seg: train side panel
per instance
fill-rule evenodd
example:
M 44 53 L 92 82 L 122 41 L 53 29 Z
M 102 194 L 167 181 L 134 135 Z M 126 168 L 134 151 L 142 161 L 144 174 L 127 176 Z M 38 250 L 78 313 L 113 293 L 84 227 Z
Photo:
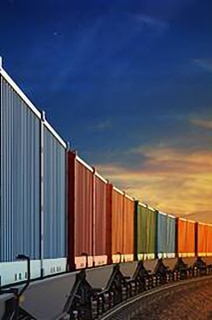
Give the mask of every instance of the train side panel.
M 153 209 L 149 207 L 148 206 L 147 221 L 147 256 L 149 259 L 153 259 L 155 258 L 156 248 L 156 240 L 157 242 L 156 235 L 157 217 L 157 212 Z
M 178 218 L 177 220 L 178 236 L 178 256 L 181 257 L 194 257 L 195 255 L 195 222 L 181 218 Z
M 167 220 L 167 257 L 170 258 L 174 258 L 176 255 L 176 227 L 175 229 L 176 222 L 176 218 L 174 216 L 168 215 Z
M 206 248 L 207 256 L 212 256 L 212 226 L 211 224 L 207 226 L 208 231 L 207 234 L 207 244 Z
M 6 73 L 1 70 L 0 78 L 1 82 L 1 95 L 0 99 L 1 115 L 1 160 L 0 176 L 1 182 L 1 193 L 0 214 L 1 218 L 0 231 L 0 257 L 1 285 L 4 285 L 21 281 L 25 281 L 27 273 L 26 263 L 22 261 L 17 261 L 15 257 L 19 254 L 24 254 L 31 257 L 31 277 L 34 278 L 41 276 L 40 251 L 40 144 L 41 114 L 36 110 L 33 111 L 28 100 L 23 98 L 24 94 L 17 87 Z
M 76 269 L 84 268 L 86 265 L 90 267 L 93 266 L 93 169 L 89 166 L 77 156 L 73 152 L 69 151 L 69 174 L 68 181 L 69 179 L 68 196 L 68 221 L 69 219 L 68 228 L 68 242 L 68 254 L 69 268 L 72 268 L 73 260 L 74 255 L 74 262 Z M 74 235 L 72 238 L 72 233 L 74 230 Z
M 112 193 L 112 261 L 115 263 L 120 262 L 120 260 L 123 260 L 123 242 L 124 222 L 124 195 L 121 191 L 114 187 L 113 186 Z
M 165 214 L 161 212 L 158 212 L 157 217 L 157 252 L 158 258 L 166 258 L 167 256 L 168 251 L 167 244 L 167 229 L 168 231 L 167 224 L 168 216 Z
M 67 267 L 69 271 L 73 271 L 75 268 L 75 240 L 75 207 L 75 159 L 76 155 L 72 152 L 68 151 L 66 156 L 67 160 L 67 243 Z
M 148 252 L 147 251 L 147 231 L 146 226 L 147 228 L 147 208 L 138 202 L 135 203 L 136 208 L 135 212 L 137 223 L 137 256 L 138 260 L 140 260 L 144 258 L 144 253 Z
M 93 233 L 94 231 L 94 240 L 93 238 L 94 243 L 93 246 L 94 246 L 93 250 L 94 254 L 94 264 L 97 265 L 102 265 L 107 264 L 107 249 L 106 245 L 107 229 L 107 181 L 100 176 L 100 175 L 95 172 L 94 179 L 94 207 L 93 211 L 94 215 L 94 220 L 93 224 L 94 228 Z
M 124 209 L 123 228 L 123 248 L 124 260 L 127 261 L 133 261 L 134 255 L 134 200 L 125 194 L 124 197 Z
M 113 188 L 112 184 L 107 183 L 107 192 L 106 211 L 107 216 L 106 221 L 106 251 L 108 262 L 108 264 L 112 264 L 112 194 Z
M 203 257 L 207 255 L 207 245 L 208 229 L 206 224 L 202 223 L 198 223 L 197 226 L 197 255 Z
M 138 260 L 149 258 L 147 259 L 153 259 L 155 258 L 156 248 L 156 213 L 155 211 L 140 203 L 135 202 L 135 212 L 137 224 L 137 256 Z
M 86 260 L 86 255 L 88 258 L 88 265 L 89 267 L 93 265 L 93 172 L 92 168 L 86 165 L 80 161 L 80 158 L 76 157 L 75 162 L 75 236 L 74 240 L 75 244 L 75 263 L 77 268 L 81 268 L 85 266 Z
M 198 222 L 197 225 L 197 255 L 203 257 L 212 255 L 212 244 L 211 246 L 212 238 L 212 225 Z
M 49 124 L 45 121 L 43 124 L 43 186 L 44 193 L 43 206 L 43 261 L 42 271 L 44 276 L 47 275 L 56 273 L 65 272 L 67 263 L 66 254 L 66 145 L 59 140 L 51 131 Z

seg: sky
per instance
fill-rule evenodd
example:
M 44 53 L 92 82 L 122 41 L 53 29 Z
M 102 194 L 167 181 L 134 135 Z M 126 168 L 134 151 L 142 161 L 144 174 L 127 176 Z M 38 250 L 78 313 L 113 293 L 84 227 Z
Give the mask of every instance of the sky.
M 38 108 L 46 111 L 47 118 L 65 140 L 70 142 L 72 148 L 78 150 L 79 155 L 90 164 L 96 166 L 101 174 L 122 190 L 161 211 L 212 223 L 211 199 L 212 195 L 212 0 L 60 0 L 1 0 L 0 19 L 0 54 L 3 58 L 3 66 Z

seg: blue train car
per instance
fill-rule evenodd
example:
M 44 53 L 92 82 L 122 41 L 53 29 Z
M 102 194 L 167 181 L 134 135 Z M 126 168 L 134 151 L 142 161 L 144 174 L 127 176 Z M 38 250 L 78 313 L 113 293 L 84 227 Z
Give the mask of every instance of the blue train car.
M 41 255 L 41 264 L 42 275 L 47 275 L 56 273 L 65 272 L 67 263 L 66 254 L 66 144 L 43 117 L 41 133 L 41 143 L 43 152 L 41 156 L 41 174 L 43 177 L 41 186 L 42 194 L 41 219 L 43 226 L 42 230 Z
M 1 121 L 1 150 L 0 167 L 1 173 L 0 177 L 1 189 L 0 218 L 0 265 L 1 285 L 23 281 L 27 278 L 26 262 L 16 260 L 17 254 L 24 254 L 30 256 L 32 260 L 31 265 L 31 277 L 35 278 L 40 276 L 40 144 L 41 114 L 33 105 L 21 91 L 5 71 L 0 67 L 1 87 L 0 107 Z
M 31 258 L 31 278 L 38 278 L 43 275 L 47 275 L 66 271 L 66 170 L 66 144 L 25 95 L 0 65 L 0 109 L 1 123 L 0 127 L 1 135 L 0 177 L 1 192 L 0 213 L 0 285 L 6 285 L 12 283 L 23 281 L 27 278 L 27 269 L 26 262 L 16 260 L 17 254 L 23 254 Z
M 175 240 L 176 242 L 175 230 L 176 226 L 175 217 L 161 212 L 158 212 L 157 219 L 157 254 L 159 258 L 168 258 L 175 257 Z

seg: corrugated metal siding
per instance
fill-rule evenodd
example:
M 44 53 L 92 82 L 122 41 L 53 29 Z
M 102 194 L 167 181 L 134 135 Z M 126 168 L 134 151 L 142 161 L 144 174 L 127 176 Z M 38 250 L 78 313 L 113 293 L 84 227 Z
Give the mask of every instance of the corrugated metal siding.
M 187 233 L 187 225 L 186 220 L 181 220 L 180 218 L 178 219 L 177 220 L 178 236 L 178 252 L 179 254 L 188 252 L 187 251 L 186 249 Z
M 176 244 L 176 218 L 168 216 L 167 221 L 167 253 L 175 253 Z
M 162 214 L 159 212 L 157 216 L 157 253 L 168 253 L 167 242 L 167 215 Z
M 75 256 L 77 257 L 81 256 L 82 253 L 86 253 L 93 256 L 93 246 L 92 248 L 93 242 L 93 173 L 86 167 L 81 163 L 75 160 L 75 214 L 74 218 L 75 222 Z
M 40 252 L 39 240 L 40 224 L 40 216 L 39 218 L 40 207 L 40 121 L 15 92 L 7 82 L 2 77 L 1 82 L 2 89 L 1 106 L 1 210 L 0 235 L 1 239 L 0 244 L 0 253 L 1 261 L 13 261 L 18 253 L 22 253 L 28 255 L 33 259 L 38 259 Z
M 208 230 L 209 232 L 207 224 L 199 223 L 198 224 L 198 234 L 197 251 L 199 253 L 206 253 L 207 251 L 207 249 L 208 235 L 209 237 Z
M 107 184 L 98 177 L 96 175 L 94 179 L 95 187 L 95 205 L 94 226 L 94 255 L 97 256 L 106 255 L 106 231 L 107 205 L 107 201 L 106 203 L 107 197 Z
M 137 253 L 146 253 L 147 251 L 147 219 L 148 209 L 138 204 L 137 207 L 137 242 Z
M 179 218 L 178 221 L 178 251 L 179 255 L 181 252 L 182 254 L 189 253 L 195 253 L 195 224 L 192 222 Z
M 185 252 L 194 253 L 195 253 L 195 223 L 191 222 L 192 221 L 187 221 L 187 234 L 186 249 L 187 251 Z
M 75 195 L 75 155 L 73 152 L 69 151 L 67 154 L 68 168 L 68 173 L 67 182 L 68 188 L 67 192 L 68 196 L 67 202 L 68 208 L 68 223 L 67 227 L 68 239 L 68 243 L 67 247 L 68 253 L 68 265 L 70 270 L 74 270 L 74 255 L 75 257 L 74 248 L 74 241 L 75 219 L 74 215 L 75 211 L 75 205 L 74 201 Z
M 113 188 L 112 184 L 107 184 L 107 194 L 106 213 L 107 214 L 106 221 L 106 250 L 108 258 L 108 263 L 112 263 L 112 192 Z
M 138 237 L 137 252 L 138 254 L 142 253 L 153 254 L 156 252 L 156 223 L 157 225 L 156 216 L 156 212 L 149 209 L 149 208 L 145 207 L 138 203 L 137 208 L 137 239 Z
M 120 193 L 113 189 L 112 192 L 112 254 L 117 254 L 117 252 L 119 252 L 123 254 L 123 223 L 124 213 L 123 206 L 124 202 L 123 199 L 124 195 Z
M 148 208 L 147 219 L 147 227 L 146 225 L 147 231 L 147 253 L 155 253 L 156 251 L 156 212 L 149 209 Z
M 65 149 L 44 125 L 44 239 L 44 258 L 58 258 L 66 256 L 66 248 L 65 244 L 66 236 L 66 227 L 65 229 L 66 217 L 65 192 L 66 188 L 65 175 L 65 166 L 66 160 Z
M 207 239 L 207 247 L 205 248 L 207 248 L 206 252 L 207 250 L 207 253 L 212 253 L 212 225 L 208 225 L 208 229 L 207 236 L 208 234 Z
M 134 250 L 134 201 L 130 199 L 125 196 L 124 199 L 124 209 L 123 228 L 123 253 L 126 254 L 133 254 Z

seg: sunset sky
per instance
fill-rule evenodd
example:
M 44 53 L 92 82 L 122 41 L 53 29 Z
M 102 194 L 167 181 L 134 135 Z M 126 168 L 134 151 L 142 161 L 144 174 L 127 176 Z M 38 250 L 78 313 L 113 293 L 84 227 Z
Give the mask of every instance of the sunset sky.
M 125 190 L 133 196 L 165 212 L 184 215 L 188 214 L 191 219 L 212 222 L 211 200 L 212 196 L 212 0 L 49 0 L 2 0 L 0 12 L 0 53 L 3 57 L 4 67 L 39 109 L 45 110 L 48 119 L 57 130 L 88 163 L 96 165 L 100 172 L 118 187 Z

